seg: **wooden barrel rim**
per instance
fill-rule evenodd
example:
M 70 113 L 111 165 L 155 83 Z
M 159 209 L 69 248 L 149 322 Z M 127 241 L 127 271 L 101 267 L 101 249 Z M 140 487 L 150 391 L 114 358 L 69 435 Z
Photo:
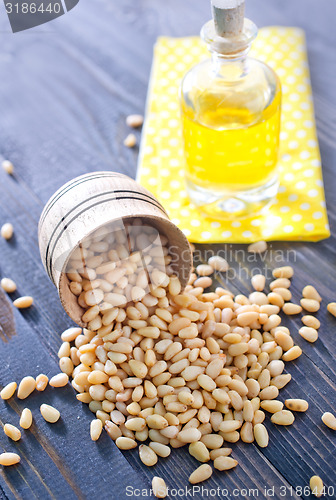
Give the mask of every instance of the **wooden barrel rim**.
M 103 172 L 95 172 L 91 174 L 85 174 L 77 177 L 73 179 L 61 187 L 49 200 L 46 204 L 41 215 L 39 223 L 39 227 L 41 228 L 48 214 L 57 201 L 70 190 L 88 181 L 105 177 L 122 177 L 127 178 L 126 175 L 113 172 Z
M 84 200 L 76 206 L 71 209 L 66 216 L 63 216 L 55 228 L 50 238 L 46 249 L 45 258 L 45 262 L 47 269 L 48 274 L 50 278 L 53 282 L 52 271 L 51 272 L 53 256 L 57 244 L 63 232 L 69 227 L 71 223 L 75 221 L 79 215 L 92 208 L 101 204 L 111 201 L 126 200 L 124 199 L 136 200 L 151 204 L 162 211 L 166 215 L 167 215 L 163 208 L 162 208 L 156 203 L 150 200 L 141 198 L 136 196 L 116 196 L 105 199 L 94 203 L 86 207 L 82 210 L 74 215 L 70 221 L 66 222 L 66 218 L 76 209 L 85 203 L 92 200 L 92 199 L 101 197 L 109 194 L 122 193 L 129 193 L 131 192 L 138 195 L 147 196 L 145 193 L 140 193 L 133 191 L 128 190 L 124 191 L 121 190 L 117 191 L 115 190 L 97 194 L 91 197 L 90 200 Z M 51 250 L 50 250 L 53 239 L 56 233 L 60 227 L 60 231 L 56 238 L 54 242 Z

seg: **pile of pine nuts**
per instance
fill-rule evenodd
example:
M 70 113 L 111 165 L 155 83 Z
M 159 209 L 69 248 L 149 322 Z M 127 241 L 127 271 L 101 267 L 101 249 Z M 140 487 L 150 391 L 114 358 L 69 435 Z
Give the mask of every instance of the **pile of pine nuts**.
M 160 457 L 168 457 L 172 449 L 188 445 L 189 453 L 202 464 L 188 478 L 192 485 L 210 478 L 213 471 L 210 460 L 217 471 L 230 470 L 238 465 L 227 445 L 241 440 L 247 443 L 256 442 L 259 447 L 267 447 L 269 442 L 268 432 L 263 422 L 268 412 L 271 416 L 271 422 L 277 425 L 291 425 L 295 419 L 293 412 L 307 412 L 308 402 L 302 399 L 288 399 L 283 403 L 278 399 L 279 391 L 291 381 L 291 374 L 284 373 L 285 363 L 297 359 L 302 353 L 301 347 L 295 345 L 289 329 L 281 324 L 280 310 L 289 315 L 300 314 L 304 308 L 308 313 L 318 312 L 322 299 L 314 287 L 305 286 L 300 304 L 291 303 L 290 281 L 295 271 L 289 266 L 274 269 L 269 293 L 265 292 L 266 278 L 259 273 L 251 278 L 252 291 L 249 296 L 233 294 L 223 287 L 217 287 L 213 293 L 205 290 L 212 285 L 211 275 L 216 271 L 227 272 L 228 263 L 217 255 L 197 267 L 183 292 L 178 276 L 174 272 L 167 238 L 148 229 L 138 219 L 125 231 L 98 231 L 73 252 L 67 271 L 70 289 L 83 310 L 82 321 L 88 324 L 88 329 L 70 328 L 62 333 L 62 344 L 58 353 L 61 372 L 50 379 L 42 374 L 35 378 L 28 376 L 20 382 L 17 393 L 18 399 L 26 399 L 34 390 L 43 391 L 47 386 L 64 387 L 70 379 L 80 401 L 87 404 L 95 416 L 90 425 L 91 440 L 97 441 L 104 429 L 122 451 L 138 447 L 140 459 L 147 466 L 154 466 Z M 316 342 L 320 322 L 311 313 L 302 317 L 303 326 L 298 333 L 307 341 Z M 56 423 L 60 417 L 59 410 L 43 403 L 39 411 L 47 422 Z M 167 486 L 163 478 L 153 477 L 152 487 L 155 497 L 164 498 L 167 494 Z M 0 465 L 11 465 L 20 462 L 19 454 L 3 452 L 0 456 Z M 4 433 L 14 441 L 21 439 L 21 431 L 11 424 L 5 424 Z M 20 417 L 20 426 L 27 430 L 32 424 L 32 413 L 26 407 Z M 14 395 L 18 384 L 12 382 L 3 388 L 0 395 L 5 401 Z M 336 417 L 330 413 L 324 413 L 321 421 L 330 428 L 336 430 Z M 321 479 L 315 476 L 310 480 L 312 488 L 321 487 Z M 15 287 L 6 281 L 1 284 L 10 291 Z M 328 311 L 335 315 L 333 303 L 328 305 Z M 261 252 L 264 247 L 259 246 L 250 251 Z
M 67 353 L 67 373 L 71 378 L 79 400 L 88 404 L 96 418 L 92 421 L 90 431 L 92 440 L 99 440 L 103 427 L 121 450 L 133 449 L 140 441 L 139 455 L 142 462 L 148 466 L 156 465 L 159 457 L 167 457 L 173 448 L 188 445 L 190 454 L 203 464 L 188 479 L 194 484 L 211 477 L 212 469 L 206 462 L 212 460 L 216 470 L 229 470 L 239 463 L 229 456 L 232 450 L 224 445 L 240 440 L 266 447 L 270 439 L 263 423 L 267 411 L 275 425 L 291 425 L 295 419 L 293 412 L 307 411 L 308 403 L 301 399 L 287 399 L 284 404 L 277 399 L 279 392 L 291 379 L 291 375 L 284 372 L 285 362 L 297 359 L 302 353 L 301 347 L 295 345 L 289 329 L 281 325 L 280 310 L 289 315 L 300 314 L 303 308 L 310 313 L 319 310 L 321 298 L 315 288 L 308 286 L 303 289 L 301 305 L 292 303 L 290 287 L 293 270 L 290 266 L 275 268 L 269 294 L 265 292 L 265 276 L 253 275 L 251 282 L 254 291 L 248 296 L 234 294 L 219 286 L 213 293 L 204 290 L 212 285 L 211 275 L 216 270 L 227 271 L 228 263 L 219 256 L 212 257 L 207 264 L 198 265 L 183 293 L 178 277 L 171 272 L 168 246 L 163 254 L 167 272 L 154 268 L 157 249 L 152 241 L 146 243 L 147 269 L 138 269 L 139 255 L 146 245 L 142 244 L 130 255 L 126 255 L 125 242 L 117 239 L 119 250 L 109 250 L 108 244 L 117 242 L 98 234 L 93 241 L 84 244 L 70 264 L 72 268 L 68 275 L 71 290 L 76 292 L 79 304 L 86 310 L 82 319 L 89 321 L 89 329 L 70 329 L 62 334 L 63 344 L 60 351 Z M 304 315 L 300 335 L 311 343 L 317 339 L 318 320 L 313 315 Z M 169 243 L 161 235 L 159 244 Z M 66 362 L 61 356 L 60 366 Z M 330 422 L 328 415 L 323 422 Z

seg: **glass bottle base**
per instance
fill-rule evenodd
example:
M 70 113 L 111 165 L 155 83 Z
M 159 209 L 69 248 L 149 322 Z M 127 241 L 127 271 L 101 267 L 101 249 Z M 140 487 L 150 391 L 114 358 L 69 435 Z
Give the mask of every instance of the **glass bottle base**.
M 217 219 L 229 220 L 248 217 L 263 211 L 269 206 L 276 196 L 279 188 L 279 181 L 277 175 L 265 184 L 256 188 L 236 192 L 223 190 L 217 191 L 205 189 L 195 184 L 186 178 L 186 186 L 189 197 L 194 204 L 207 216 Z

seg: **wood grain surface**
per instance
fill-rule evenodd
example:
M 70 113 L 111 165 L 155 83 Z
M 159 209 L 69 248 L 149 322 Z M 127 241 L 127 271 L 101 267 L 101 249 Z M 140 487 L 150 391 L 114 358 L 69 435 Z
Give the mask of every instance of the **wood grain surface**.
M 12 35 L 2 2 L 0 6 L 0 154 L 15 164 L 15 174 L 12 178 L 0 170 L 0 224 L 9 221 L 15 226 L 15 236 L 10 242 L 0 241 L 0 277 L 7 276 L 17 281 L 18 291 L 9 298 L 30 294 L 35 298 L 34 306 L 26 311 L 14 311 L 16 335 L 0 339 L 0 387 L 13 380 L 19 381 L 24 375 L 55 374 L 58 370 L 57 352 L 60 345 L 60 332 L 73 324 L 62 309 L 56 290 L 47 277 L 40 259 L 37 240 L 37 223 L 44 204 L 57 188 L 74 177 L 91 171 L 114 170 L 135 177 L 138 150 L 125 149 L 122 142 L 129 131 L 125 123 L 127 114 L 144 112 L 154 42 L 159 35 L 185 36 L 197 34 L 201 26 L 210 17 L 210 0 L 82 0 L 71 12 L 43 26 Z M 240 465 L 229 473 L 216 472 L 204 486 L 229 490 L 227 497 L 216 492 L 216 498 L 310 498 L 304 488 L 313 474 L 321 475 L 326 486 L 336 486 L 335 433 L 320 423 L 321 414 L 336 408 L 335 345 L 336 320 L 326 312 L 327 302 L 336 300 L 335 182 L 336 148 L 336 98 L 335 91 L 336 57 L 335 0 L 248 0 L 246 13 L 259 25 L 288 25 L 301 27 L 306 31 L 315 107 L 332 237 L 318 244 L 272 243 L 265 260 L 247 261 L 243 246 L 199 246 L 198 260 L 204 259 L 207 251 L 215 249 L 232 253 L 232 272 L 223 279 L 234 292 L 249 293 L 248 278 L 257 269 L 268 271 L 280 264 L 274 260 L 281 253 L 296 267 L 292 287 L 295 300 L 299 300 L 302 287 L 308 283 L 315 285 L 324 299 L 317 317 L 321 320 L 320 339 L 314 344 L 308 344 L 296 333 L 300 324 L 300 318 L 286 320 L 296 341 L 305 351 L 300 359 L 286 365 L 294 380 L 280 393 L 282 400 L 288 397 L 299 397 L 309 400 L 310 408 L 307 414 L 297 415 L 295 424 L 289 428 L 280 428 L 266 423 L 270 436 L 270 446 L 265 449 L 241 443 L 233 446 L 233 455 Z M 92 415 L 88 408 L 76 400 L 71 386 L 63 389 L 48 389 L 44 394 L 34 394 L 26 401 L 0 402 L 0 424 L 8 422 L 18 425 L 20 411 L 27 405 L 33 410 L 34 424 L 19 443 L 12 443 L 0 431 L 0 451 L 18 451 L 22 458 L 21 465 L 0 469 L 0 499 L 70 500 L 77 499 L 122 500 L 128 498 L 126 486 L 149 490 L 153 475 L 164 477 L 170 488 L 185 488 L 190 474 L 197 464 L 185 449 L 174 450 L 169 459 L 161 459 L 155 468 L 148 469 L 139 460 L 137 451 L 121 453 L 105 433 L 96 444 L 89 440 L 89 426 Z M 38 412 L 42 402 L 54 404 L 63 416 L 57 425 L 46 424 Z M 195 493 L 194 498 L 207 498 L 205 494 Z M 147 498 L 143 492 L 136 498 Z

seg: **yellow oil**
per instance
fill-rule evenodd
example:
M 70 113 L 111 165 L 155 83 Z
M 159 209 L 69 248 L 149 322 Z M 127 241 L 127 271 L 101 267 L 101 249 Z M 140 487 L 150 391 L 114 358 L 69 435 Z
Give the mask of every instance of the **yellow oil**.
M 259 112 L 254 112 L 236 102 L 232 105 L 232 100 L 226 100 L 216 94 L 206 93 L 195 98 L 197 105 L 193 110 L 182 101 L 182 117 L 187 179 L 200 188 L 209 189 L 217 191 L 223 189 L 236 191 L 250 189 L 264 184 L 275 175 L 278 156 L 281 106 L 281 91 L 279 90 L 276 94 L 271 104 Z M 255 96 L 251 96 L 252 109 Z

